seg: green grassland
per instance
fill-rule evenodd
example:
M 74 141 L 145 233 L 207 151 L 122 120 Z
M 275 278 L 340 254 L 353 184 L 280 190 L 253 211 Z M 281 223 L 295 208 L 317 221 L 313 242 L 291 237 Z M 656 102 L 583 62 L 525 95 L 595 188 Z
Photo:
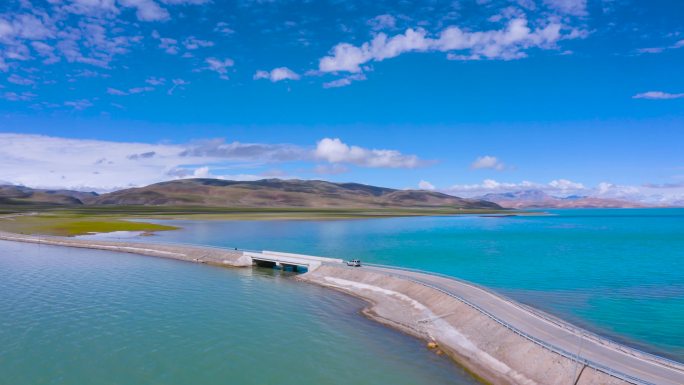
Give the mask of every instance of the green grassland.
M 63 212 L 53 213 L 48 212 L 35 215 L 28 215 L 0 217 L 0 231 L 28 234 L 33 234 L 67 236 L 83 235 L 90 233 L 101 233 L 117 231 L 141 231 L 148 232 L 173 230 L 177 227 L 149 223 L 128 221 L 118 216 L 98 215 L 88 216 Z
M 99 232 L 125 231 L 143 231 L 148 232 L 174 230 L 176 227 L 144 222 L 144 219 L 181 219 L 214 220 L 323 220 L 354 219 L 413 216 L 431 216 L 475 214 L 510 214 L 510 211 L 453 209 L 447 208 L 403 209 L 330 209 L 286 208 L 232 208 L 153 206 L 59 206 L 33 205 L 13 206 L 0 206 L 0 231 L 5 231 L 19 233 L 70 236 Z

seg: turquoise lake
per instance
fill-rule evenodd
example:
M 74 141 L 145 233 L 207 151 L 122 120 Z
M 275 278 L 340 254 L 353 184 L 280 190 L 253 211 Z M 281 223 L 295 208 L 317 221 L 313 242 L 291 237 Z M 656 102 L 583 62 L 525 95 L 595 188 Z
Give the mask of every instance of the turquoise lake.
M 5 242 L 0 241 L 0 385 L 167 385 L 270 384 L 299 385 L 396 384 L 403 385 L 436 384 L 475 385 L 476 381 L 446 358 L 428 351 L 423 342 L 386 328 L 359 315 L 361 301 L 334 291 L 297 282 L 271 269 L 225 269 L 172 260 L 90 250 Z
M 451 275 L 493 288 L 509 296 L 618 341 L 680 361 L 684 361 L 684 209 L 582 209 L 578 210 L 552 210 L 550 216 L 486 217 L 479 216 L 399 218 L 364 220 L 315 221 L 166 221 L 184 227 L 179 231 L 165 232 L 153 237 L 139 238 L 148 241 L 191 243 L 262 250 L 274 250 L 346 258 L 360 258 L 364 261 L 418 268 Z
M 290 280 L 288 275 L 267 269 L 224 269 L 169 260 L 89 250 L 0 242 L 0 385 L 47 384 L 128 384 L 475 384 L 474 380 L 452 363 L 427 351 L 421 342 L 367 320 L 358 313 L 364 303 L 340 293 Z M 509 217 L 436 217 L 327 221 L 172 221 L 183 229 L 146 237 L 106 233 L 95 237 L 150 242 L 173 242 L 306 253 L 418 268 L 448 274 L 484 285 L 615 340 L 684 362 L 684 210 L 655 210 L 558 210 L 547 216 Z

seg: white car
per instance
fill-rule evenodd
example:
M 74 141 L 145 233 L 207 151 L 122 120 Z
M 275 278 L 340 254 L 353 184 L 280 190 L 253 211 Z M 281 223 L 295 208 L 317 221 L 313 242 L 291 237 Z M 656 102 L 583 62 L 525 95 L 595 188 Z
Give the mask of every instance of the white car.
M 354 259 L 346 262 L 347 266 L 360 267 L 361 265 L 361 261 L 357 259 Z

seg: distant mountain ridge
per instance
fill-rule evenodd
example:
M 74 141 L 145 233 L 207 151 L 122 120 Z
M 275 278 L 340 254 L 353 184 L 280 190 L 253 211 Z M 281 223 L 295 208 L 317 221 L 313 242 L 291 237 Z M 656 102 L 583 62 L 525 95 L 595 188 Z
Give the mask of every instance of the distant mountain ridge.
M 501 209 L 500 205 L 475 199 L 465 199 L 436 192 L 417 190 L 400 190 L 354 183 L 335 183 L 317 180 L 294 180 L 266 179 L 254 181 L 236 181 L 213 179 L 184 179 L 159 183 L 140 188 L 126 189 L 98 196 L 89 204 L 106 205 L 195 205 L 225 207 L 268 207 L 319 208 L 399 208 L 422 207 L 438 208 L 443 207 L 470 209 Z
M 83 193 L 66 190 L 38 190 L 16 186 L 0 186 L 0 203 L 27 203 L 31 202 L 80 205 L 136 205 L 159 206 L 196 206 L 250 208 L 437 208 L 482 209 L 496 210 L 501 208 L 498 204 L 478 199 L 465 199 L 437 192 L 420 190 L 400 190 L 354 183 L 335 183 L 317 180 L 294 180 L 266 179 L 254 181 L 239 181 L 200 178 L 176 180 L 158 183 L 143 187 L 125 189 L 100 195 L 93 193 Z
M 633 208 L 650 207 L 641 203 L 614 199 L 599 198 L 595 197 L 573 195 L 565 197 L 558 197 L 550 195 L 540 190 L 521 190 L 521 191 L 501 193 L 492 193 L 480 196 L 477 198 L 497 203 L 504 208 L 519 209 L 542 208 Z
M 65 205 L 81 205 L 95 198 L 98 194 L 94 192 L 85 192 L 62 189 L 34 189 L 22 186 L 8 185 L 0 185 L 0 204 L 42 204 Z

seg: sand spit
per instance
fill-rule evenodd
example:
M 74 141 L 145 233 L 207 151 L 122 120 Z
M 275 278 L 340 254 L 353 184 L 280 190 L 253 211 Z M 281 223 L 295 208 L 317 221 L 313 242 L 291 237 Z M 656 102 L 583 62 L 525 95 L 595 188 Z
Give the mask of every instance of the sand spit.
M 250 258 L 244 256 L 241 251 L 215 248 L 183 245 L 143 243 L 76 239 L 63 237 L 28 235 L 0 232 L 0 240 L 14 241 L 50 245 L 94 249 L 129 253 L 150 256 L 182 260 L 186 261 L 238 267 L 251 266 L 252 262 Z
M 643 385 L 684 385 L 684 365 L 640 352 L 599 337 L 556 319 L 548 318 L 532 309 L 471 284 L 453 279 L 417 272 L 410 272 L 384 267 L 347 267 L 338 260 L 292 254 L 287 254 L 287 260 L 301 258 L 312 270 L 296 279 L 335 289 L 366 300 L 370 305 L 363 311 L 367 316 L 379 322 L 425 340 L 436 351 L 445 353 L 485 382 L 493 384 L 548 385 L 562 384 L 577 385 L 601 384 L 610 385 L 638 384 Z M 259 253 L 217 248 L 184 245 L 106 241 L 24 235 L 0 232 L 0 240 L 16 241 L 59 246 L 86 248 L 122 252 L 232 267 L 252 266 Z M 277 252 L 265 252 L 264 256 L 279 256 Z M 310 266 L 310 258 L 316 258 L 319 263 Z

